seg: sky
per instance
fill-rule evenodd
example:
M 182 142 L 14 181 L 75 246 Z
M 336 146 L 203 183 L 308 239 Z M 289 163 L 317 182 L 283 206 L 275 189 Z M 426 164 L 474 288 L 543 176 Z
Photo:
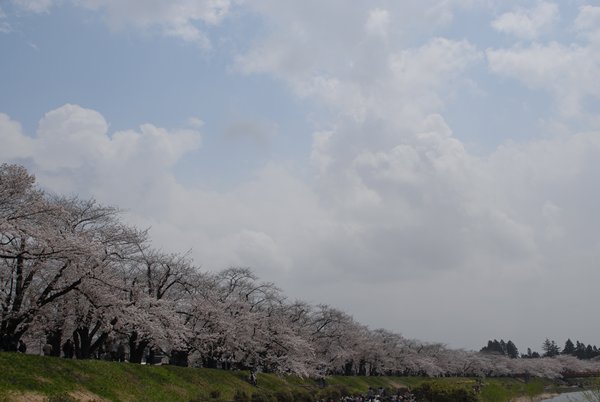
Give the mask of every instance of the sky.
M 423 341 L 444 343 L 451 347 L 478 350 L 490 339 L 512 339 L 521 350 L 539 350 L 545 338 L 600 344 L 600 322 L 597 318 L 600 245 L 600 4 L 586 1 L 470 0 L 343 1 L 337 0 L 0 0 L 0 162 L 24 164 L 42 187 L 60 194 L 74 194 L 123 208 L 125 221 L 149 230 L 155 246 L 167 251 L 190 252 L 202 270 L 216 271 L 232 266 L 251 267 L 263 280 L 275 282 L 289 298 L 335 306 L 372 328 L 386 328 Z

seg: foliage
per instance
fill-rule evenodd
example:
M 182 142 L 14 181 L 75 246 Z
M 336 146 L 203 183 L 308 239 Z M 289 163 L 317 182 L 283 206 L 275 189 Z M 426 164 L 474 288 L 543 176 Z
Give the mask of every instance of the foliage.
M 560 354 L 560 349 L 559 347 L 554 340 L 550 341 L 547 337 L 542 345 L 542 349 L 545 352 L 543 356 L 546 357 L 551 357 L 556 356 Z
M 473 389 L 461 384 L 455 384 L 438 381 L 427 381 L 412 389 L 412 393 L 416 396 L 417 400 L 429 402 L 455 402 L 459 401 L 466 402 L 474 402 L 478 401 L 478 397 Z

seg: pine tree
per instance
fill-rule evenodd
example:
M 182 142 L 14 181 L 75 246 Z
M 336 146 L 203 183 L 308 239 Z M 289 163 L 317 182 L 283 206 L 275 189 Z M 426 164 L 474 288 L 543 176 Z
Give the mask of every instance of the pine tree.
M 569 339 L 566 340 L 565 345 L 562 352 L 563 355 L 574 355 L 575 353 L 575 346 L 571 340 Z
M 508 356 L 512 358 L 518 358 L 519 354 L 518 350 L 515 344 L 510 340 L 506 343 L 506 351 Z
M 593 348 L 589 343 L 588 346 L 586 348 L 586 352 L 585 357 L 586 359 L 590 359 L 594 357 L 594 353 Z
M 576 341 L 576 345 L 575 352 L 574 351 L 575 356 L 579 358 L 580 359 L 585 359 L 586 352 L 586 348 L 584 344 L 579 341 Z
M 557 355 L 560 353 L 560 349 L 557 345 L 555 341 L 551 341 L 547 338 L 546 338 L 542 346 L 542 350 L 545 352 L 543 356 L 546 357 L 552 357 Z

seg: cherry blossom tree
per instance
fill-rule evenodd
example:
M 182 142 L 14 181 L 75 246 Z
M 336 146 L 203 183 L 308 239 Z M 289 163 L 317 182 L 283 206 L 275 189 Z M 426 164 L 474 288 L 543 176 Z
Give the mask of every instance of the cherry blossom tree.
M 76 198 L 69 199 L 49 196 L 34 187 L 34 179 L 23 168 L 3 164 L 0 170 L 0 189 L 2 204 L 0 219 L 0 278 L 2 289 L 0 332 L 13 345 L 27 330 L 36 317 L 44 308 L 77 289 L 86 280 L 94 279 L 98 270 L 118 255 L 117 247 L 128 242 L 137 233 L 119 224 L 115 217 L 117 213 L 116 209 L 98 206 L 94 201 L 82 201 Z
M 156 348 L 163 351 L 178 350 L 186 344 L 186 329 L 184 325 L 184 316 L 178 313 L 180 306 L 189 293 L 193 284 L 191 280 L 195 273 L 195 269 L 192 265 L 187 255 L 169 254 L 160 252 L 151 248 L 147 244 L 140 242 L 135 245 L 135 253 L 128 257 L 120 269 L 121 277 L 121 283 L 118 287 L 124 289 L 122 295 L 124 304 L 123 315 L 128 318 L 120 322 L 119 330 L 127 339 L 131 362 L 141 363 L 146 348 Z

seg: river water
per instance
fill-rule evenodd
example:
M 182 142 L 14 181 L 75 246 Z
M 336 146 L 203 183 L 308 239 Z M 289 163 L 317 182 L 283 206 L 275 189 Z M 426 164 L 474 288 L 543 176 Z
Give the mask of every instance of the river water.
M 584 393 L 582 392 L 568 392 L 570 393 L 565 393 L 550 399 L 545 399 L 544 402 L 578 402 L 587 401 L 584 397 Z

